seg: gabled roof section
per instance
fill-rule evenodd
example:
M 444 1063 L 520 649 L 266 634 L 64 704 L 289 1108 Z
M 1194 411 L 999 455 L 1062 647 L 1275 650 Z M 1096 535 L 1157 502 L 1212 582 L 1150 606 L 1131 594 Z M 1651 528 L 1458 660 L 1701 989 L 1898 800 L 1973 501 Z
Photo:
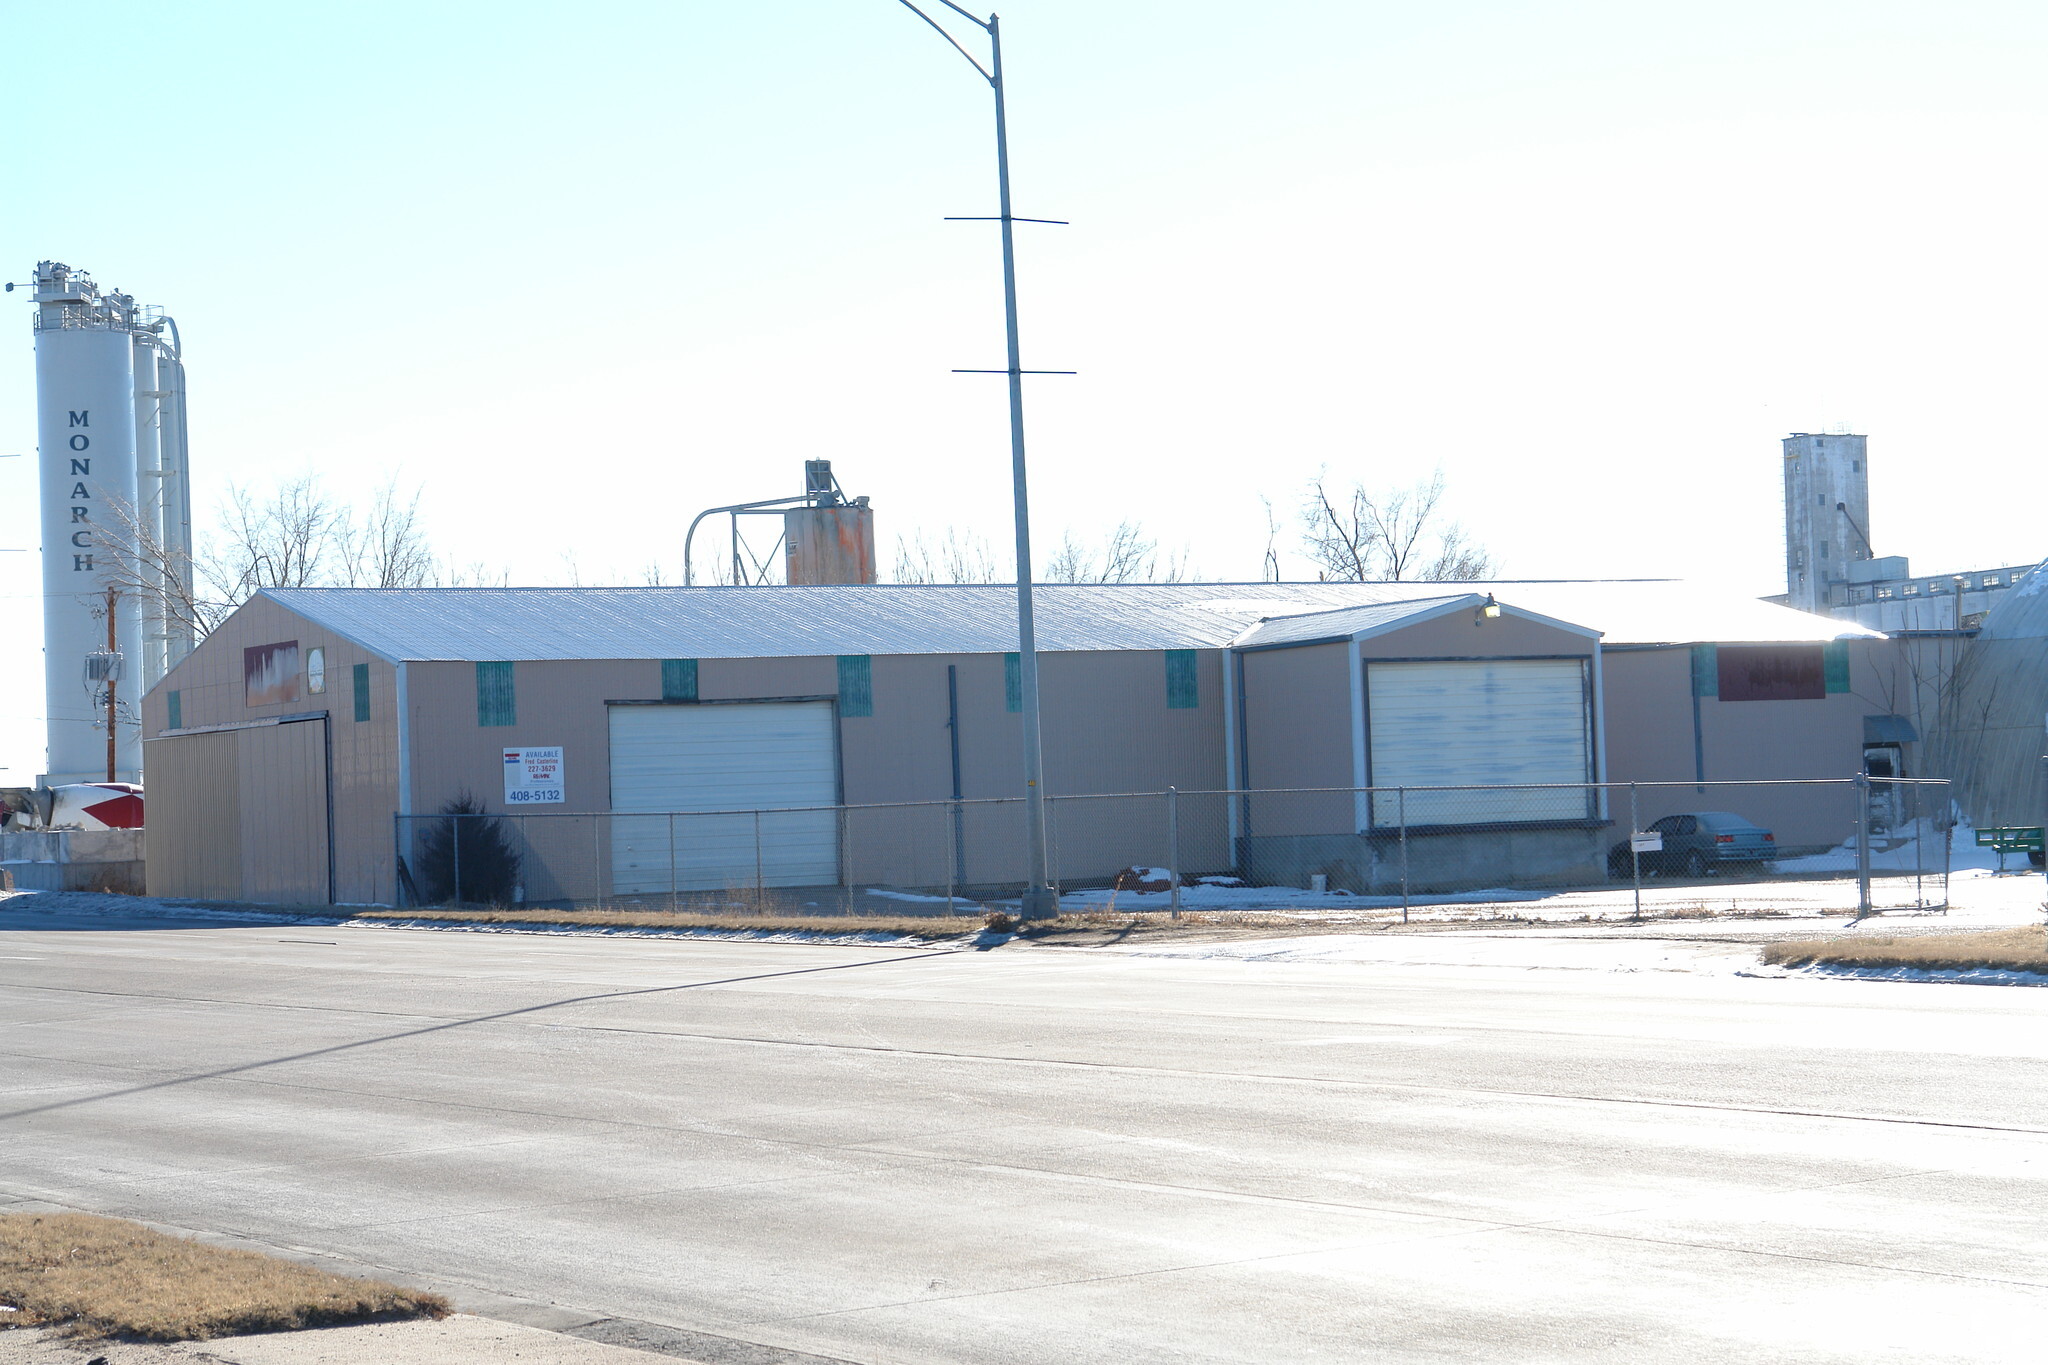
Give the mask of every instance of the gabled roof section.
M 1601 637 L 1597 630 L 1522 609 L 1514 604 L 1498 601 L 1493 594 L 1466 593 L 1399 603 L 1387 603 L 1268 618 L 1243 633 L 1232 643 L 1235 648 L 1255 650 L 1368 639 L 1461 611 L 1477 612 L 1492 602 L 1502 614 L 1581 636 L 1593 642 Z
M 266 589 L 261 595 L 391 661 L 712 658 L 1008 652 L 1016 647 L 1015 592 L 1009 585 L 857 585 L 808 587 L 601 588 Z M 1521 609 L 1602 633 L 1607 645 L 1816 641 L 1881 635 L 1862 626 L 1679 582 L 1636 580 L 1595 582 L 1042 585 L 1035 590 L 1039 647 L 1045 652 L 1225 647 L 1249 628 L 1286 616 L 1392 605 L 1399 615 L 1490 591 Z
M 1344 641 L 1365 638 L 1424 621 L 1465 606 L 1476 610 L 1486 600 L 1482 595 L 1468 593 L 1408 602 L 1384 603 L 1265 618 L 1232 641 L 1234 648 L 1259 649 Z

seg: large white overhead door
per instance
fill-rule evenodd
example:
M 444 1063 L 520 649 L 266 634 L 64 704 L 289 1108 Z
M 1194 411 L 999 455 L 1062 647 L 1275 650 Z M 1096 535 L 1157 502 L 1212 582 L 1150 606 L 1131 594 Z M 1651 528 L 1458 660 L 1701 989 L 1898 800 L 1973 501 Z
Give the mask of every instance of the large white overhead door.
M 665 894 L 669 891 L 827 885 L 837 883 L 837 764 L 833 708 L 827 702 L 767 702 L 701 705 L 615 706 L 609 710 L 613 832 L 613 892 L 622 895 Z
M 1522 659 L 1396 662 L 1369 662 L 1366 667 L 1370 777 L 1374 788 L 1533 784 L 1582 784 L 1592 781 L 1591 702 L 1586 660 Z M 1405 797 L 1405 819 L 1410 825 L 1483 823 L 1587 818 L 1595 806 L 1584 789 L 1541 791 L 1409 791 Z M 1393 826 L 1401 817 L 1402 797 L 1377 791 L 1373 799 L 1373 824 Z

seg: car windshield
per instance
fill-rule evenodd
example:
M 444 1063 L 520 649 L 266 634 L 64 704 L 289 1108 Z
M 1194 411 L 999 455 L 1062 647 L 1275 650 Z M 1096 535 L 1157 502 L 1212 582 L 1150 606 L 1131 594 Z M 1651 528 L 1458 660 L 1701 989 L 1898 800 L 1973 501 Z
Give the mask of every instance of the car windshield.
M 1701 812 L 1696 817 L 1702 827 L 1720 830 L 1757 828 L 1753 822 L 1732 813 L 1724 812 Z

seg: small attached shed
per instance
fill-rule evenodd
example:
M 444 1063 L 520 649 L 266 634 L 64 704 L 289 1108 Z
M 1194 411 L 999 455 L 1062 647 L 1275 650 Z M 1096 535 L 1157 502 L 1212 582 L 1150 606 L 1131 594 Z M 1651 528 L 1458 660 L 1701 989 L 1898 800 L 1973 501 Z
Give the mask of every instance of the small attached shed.
M 1238 783 L 1254 793 L 1235 806 L 1242 865 L 1254 880 L 1299 884 L 1313 873 L 1327 876 L 1330 885 L 1367 893 L 1400 886 L 1404 869 L 1413 887 L 1486 885 L 1490 879 L 1580 881 L 1598 876 L 1608 818 L 1604 793 L 1587 785 L 1604 781 L 1602 676 L 1599 631 L 1526 610 L 1489 594 L 1464 594 L 1268 619 L 1237 637 L 1225 668 L 1241 700 L 1235 748 Z

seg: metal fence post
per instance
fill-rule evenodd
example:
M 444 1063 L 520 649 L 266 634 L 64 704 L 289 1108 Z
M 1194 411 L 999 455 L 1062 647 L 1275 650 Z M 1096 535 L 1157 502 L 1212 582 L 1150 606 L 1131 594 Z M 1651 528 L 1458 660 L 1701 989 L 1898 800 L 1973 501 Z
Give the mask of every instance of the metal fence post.
M 453 883 L 453 903 L 458 906 L 462 904 L 461 870 L 460 857 L 460 832 L 462 815 L 450 816 L 451 822 L 451 859 Z
M 1637 786 L 1633 781 L 1629 785 L 1629 838 L 1633 885 L 1633 919 L 1641 920 L 1641 867 L 1640 850 L 1637 846 L 1636 836 L 1640 828 Z
M 1405 807 L 1406 788 L 1397 788 L 1397 817 L 1399 840 L 1402 910 L 1402 923 L 1410 923 L 1410 893 L 1408 831 Z
M 672 914 L 676 912 L 678 905 L 677 895 L 678 889 L 678 869 L 676 851 L 676 832 L 675 813 L 670 811 L 667 815 L 667 823 L 669 862 L 669 907 Z
M 849 807 L 841 805 L 835 808 L 835 826 L 837 838 L 837 882 L 841 886 L 843 913 L 850 915 L 854 912 L 851 858 L 851 812 Z
M 1178 920 L 1181 916 L 1181 870 L 1180 866 L 1177 788 L 1169 785 L 1166 794 L 1166 805 L 1168 829 L 1168 867 L 1171 898 L 1171 919 Z
M 604 869 L 602 853 L 602 837 L 604 816 L 598 815 L 592 817 L 592 852 L 593 902 L 601 906 L 604 901 Z
M 1859 903 L 1856 917 L 1860 919 L 1871 914 L 1871 856 L 1869 833 L 1869 799 L 1870 781 L 1867 774 L 1859 773 L 1853 780 L 1853 792 L 1857 804 L 1856 819 L 1856 855 Z
M 761 810 L 752 811 L 756 873 L 755 885 L 756 897 L 755 911 L 760 910 L 760 903 L 764 889 L 763 856 L 761 829 Z
M 947 898 L 949 916 L 954 912 L 955 893 L 960 881 L 960 860 L 959 833 L 960 805 L 957 799 L 949 803 L 947 827 Z
M 393 905 L 404 909 L 405 904 L 403 871 L 405 867 L 404 854 L 404 816 L 394 812 L 394 868 Z
M 1954 806 L 1952 784 L 1944 780 L 1941 788 L 1943 805 L 1948 825 L 1943 838 L 1943 858 L 1942 881 L 1943 911 L 1945 917 L 1950 908 L 1953 848 Z

